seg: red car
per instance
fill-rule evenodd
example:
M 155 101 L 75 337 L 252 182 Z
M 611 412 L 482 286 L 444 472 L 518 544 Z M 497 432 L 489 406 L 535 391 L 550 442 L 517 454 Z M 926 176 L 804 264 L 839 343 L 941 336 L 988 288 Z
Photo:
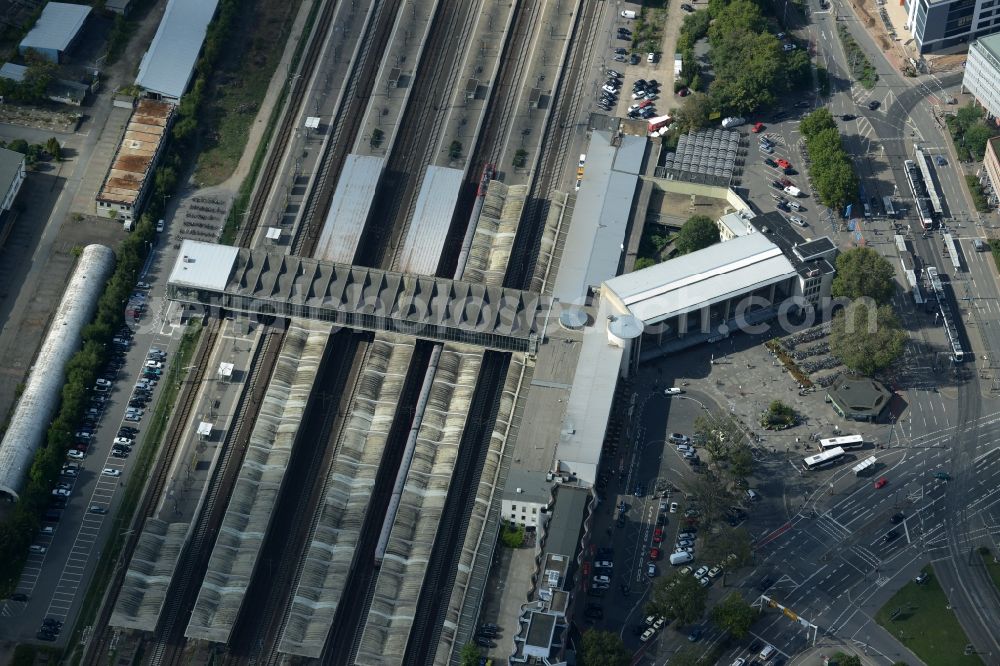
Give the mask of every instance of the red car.
M 663 538 L 663 533 L 661 529 L 655 529 L 653 536 L 653 543 L 658 544 L 662 542 Z
M 764 131 L 765 127 L 762 122 L 756 122 L 753 126 L 751 131 L 754 133 L 760 133 L 763 129 Z
M 787 169 L 791 166 L 790 162 L 782 158 L 780 158 L 776 160 L 776 161 L 779 167 L 783 169 Z
M 650 549 L 650 560 L 656 561 L 660 559 L 660 551 L 658 547 L 654 547 Z
M 875 482 L 874 486 L 876 489 L 880 489 L 884 487 L 888 483 L 888 479 L 886 477 L 882 477 Z

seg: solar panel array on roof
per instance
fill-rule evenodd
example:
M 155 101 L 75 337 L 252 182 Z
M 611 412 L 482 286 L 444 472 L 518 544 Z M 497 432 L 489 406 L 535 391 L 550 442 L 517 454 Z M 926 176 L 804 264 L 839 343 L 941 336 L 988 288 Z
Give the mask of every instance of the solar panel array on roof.
M 666 154 L 664 169 L 669 177 L 680 180 L 721 185 L 728 185 L 733 177 L 740 137 L 738 132 L 717 128 L 696 133 L 692 132 L 680 137 L 675 152 Z

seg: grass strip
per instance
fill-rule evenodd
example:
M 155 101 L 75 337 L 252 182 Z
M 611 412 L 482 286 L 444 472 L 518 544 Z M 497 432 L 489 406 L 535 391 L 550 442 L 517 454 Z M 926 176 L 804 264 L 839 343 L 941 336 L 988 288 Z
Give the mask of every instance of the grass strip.
M 879 78 L 877 71 L 868 59 L 847 28 L 844 24 L 838 24 L 837 33 L 845 52 L 850 70 L 854 78 L 864 87 L 868 89 L 874 88 Z
M 981 547 L 978 551 L 982 559 L 988 573 L 993 581 L 994 585 L 1000 590 L 1000 562 L 992 553 L 988 547 Z
M 220 236 L 219 243 L 229 245 L 233 243 L 243 220 L 243 215 L 247 210 L 254 187 L 268 150 L 274 131 L 281 116 L 291 85 L 282 86 L 282 90 L 274 106 L 254 155 L 249 172 L 241 184 Z M 289 65 L 289 72 L 296 72 L 323 1 L 315 0 L 303 28 L 301 37 Z
M 78 664 L 82 656 L 81 638 L 85 629 L 91 626 L 105 594 L 106 588 L 113 573 L 129 527 L 145 486 L 150 471 L 160 448 L 181 387 L 181 378 L 193 355 L 202 329 L 199 321 L 191 324 L 183 335 L 175 357 L 162 384 L 163 388 L 144 443 L 135 459 L 135 464 L 130 475 L 112 525 L 111 537 L 102 552 L 78 616 L 70 644 L 76 646 L 68 661 L 72 664 Z
M 930 566 L 926 566 L 922 571 L 929 574 L 928 580 L 922 584 L 910 581 L 891 598 L 875 615 L 876 622 L 904 644 L 929 666 L 955 666 L 983 664 L 978 654 L 966 655 L 964 651 L 968 640 Z

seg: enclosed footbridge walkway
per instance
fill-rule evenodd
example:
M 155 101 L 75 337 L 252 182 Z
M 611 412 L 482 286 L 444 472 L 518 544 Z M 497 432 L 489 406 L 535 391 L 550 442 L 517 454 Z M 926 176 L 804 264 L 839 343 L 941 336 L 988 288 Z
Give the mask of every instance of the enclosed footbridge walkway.
M 552 307 L 548 298 L 531 292 L 441 278 L 413 275 L 280 254 L 184 240 L 168 282 L 168 296 L 173 300 L 252 314 L 314 319 L 353 329 L 394 332 L 432 340 L 463 343 L 496 350 L 535 353 Z

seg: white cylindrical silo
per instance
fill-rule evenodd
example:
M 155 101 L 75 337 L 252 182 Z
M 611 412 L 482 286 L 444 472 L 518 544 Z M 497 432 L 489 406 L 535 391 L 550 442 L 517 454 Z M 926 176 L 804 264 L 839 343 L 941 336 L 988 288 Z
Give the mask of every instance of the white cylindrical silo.
M 99 298 L 114 269 L 115 259 L 113 251 L 106 246 L 94 244 L 84 248 L 46 335 L 8 428 L 0 445 L 0 495 L 15 502 L 24 483 L 36 451 L 43 444 L 49 424 L 56 415 L 64 380 L 67 363 L 82 344 L 81 331 L 93 318 Z

